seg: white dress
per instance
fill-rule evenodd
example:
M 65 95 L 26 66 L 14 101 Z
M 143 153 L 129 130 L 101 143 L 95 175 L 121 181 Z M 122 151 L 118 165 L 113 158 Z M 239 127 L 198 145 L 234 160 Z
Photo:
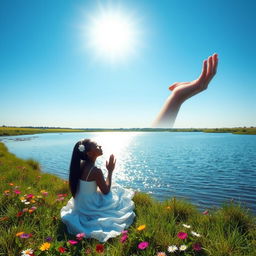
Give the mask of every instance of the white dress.
M 86 181 L 79 179 L 80 184 L 75 199 L 72 197 L 60 211 L 62 221 L 66 224 L 69 233 L 75 235 L 79 233 L 85 233 L 86 237 L 98 239 L 101 242 L 105 242 L 110 238 L 120 235 L 122 231 L 131 225 L 135 217 L 134 208 L 134 203 L 132 200 L 134 193 L 132 190 L 123 188 L 117 184 L 112 184 L 110 192 L 106 195 L 102 194 L 100 190 L 97 187 L 96 181 Z M 88 178 L 90 171 L 87 177 Z

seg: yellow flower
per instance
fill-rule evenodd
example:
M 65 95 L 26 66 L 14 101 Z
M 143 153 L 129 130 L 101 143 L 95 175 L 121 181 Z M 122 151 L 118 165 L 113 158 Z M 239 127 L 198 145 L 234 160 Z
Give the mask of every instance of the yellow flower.
M 51 244 L 47 242 L 46 242 L 42 244 L 39 248 L 41 251 L 44 251 L 49 249 Z
M 136 229 L 140 231 L 145 229 L 146 227 L 146 225 L 141 225 Z
M 31 200 L 31 203 L 35 203 L 36 201 L 35 200 Z
M 38 195 L 37 198 L 42 198 L 42 196 L 40 195 Z
M 19 232 L 15 235 L 18 236 L 20 236 L 25 233 L 23 232 Z
M 25 198 L 24 196 L 22 197 L 20 197 L 20 199 L 21 201 L 26 199 Z
M 166 209 L 171 209 L 171 207 L 169 206 L 167 206 Z

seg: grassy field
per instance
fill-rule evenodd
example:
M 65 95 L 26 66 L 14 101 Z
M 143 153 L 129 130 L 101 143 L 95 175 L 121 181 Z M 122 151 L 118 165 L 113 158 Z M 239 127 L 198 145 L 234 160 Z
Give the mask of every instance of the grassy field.
M 81 238 L 67 234 L 66 229 L 60 218 L 60 210 L 67 202 L 71 196 L 69 191 L 67 182 L 55 176 L 41 172 L 39 164 L 32 160 L 23 160 L 8 152 L 4 144 L 0 143 L 0 256 L 37 255 L 67 255 L 71 256 L 90 255 L 128 256 L 143 255 L 157 256 L 170 255 L 181 255 L 252 256 L 256 256 L 256 219 L 246 209 L 231 202 L 218 209 L 209 209 L 205 212 L 200 212 L 190 203 L 172 198 L 164 202 L 155 201 L 148 195 L 141 193 L 136 193 L 134 198 L 136 218 L 126 234 L 121 235 L 103 244 L 93 239 Z M 31 254 L 21 253 L 28 249 L 32 249 Z M 174 253 L 168 252 L 177 249 Z
M 247 128 L 223 128 L 207 129 L 193 128 L 175 129 L 177 128 L 169 129 L 160 129 L 162 128 L 156 129 L 146 128 L 116 129 L 75 129 L 53 128 L 46 129 L 32 128 L 9 127 L 0 127 L 0 136 L 24 135 L 28 134 L 49 133 L 75 132 L 135 132 L 140 132 L 138 131 L 145 132 L 195 132 L 218 133 L 226 133 L 241 134 L 256 135 L 256 129 L 255 127 Z

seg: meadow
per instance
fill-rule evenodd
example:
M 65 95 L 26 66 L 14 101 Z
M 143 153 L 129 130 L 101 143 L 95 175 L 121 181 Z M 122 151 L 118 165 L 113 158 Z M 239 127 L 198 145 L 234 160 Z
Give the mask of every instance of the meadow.
M 256 217 L 249 212 L 246 208 L 233 202 L 228 202 L 220 208 L 214 208 L 201 212 L 194 206 L 188 202 L 171 198 L 163 202 L 158 202 L 148 195 L 140 192 L 136 193 L 134 197 L 136 218 L 133 224 L 119 236 L 109 240 L 105 243 L 100 243 L 96 240 L 86 238 L 86 234 L 69 235 L 60 218 L 60 210 L 71 197 L 68 186 L 68 182 L 53 175 L 41 172 L 39 163 L 31 159 L 23 160 L 10 153 L 2 142 L 0 144 L 0 255 L 16 256 L 21 255 L 67 255 L 71 256 L 88 255 L 107 255 L 111 256 L 150 255 L 162 256 L 167 255 L 179 255 L 250 256 L 256 255 Z

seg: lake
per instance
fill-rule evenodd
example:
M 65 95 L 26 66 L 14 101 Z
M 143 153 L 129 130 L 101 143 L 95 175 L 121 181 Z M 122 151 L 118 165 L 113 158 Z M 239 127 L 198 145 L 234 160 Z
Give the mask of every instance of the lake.
M 197 206 L 202 210 L 220 206 L 225 202 L 232 200 L 244 203 L 256 214 L 256 135 L 235 135 L 227 133 L 176 132 L 94 132 L 90 133 L 51 133 L 4 137 L 0 137 L 1 141 L 5 143 L 9 151 L 24 159 L 32 158 L 39 161 L 43 172 L 51 173 L 67 180 L 71 156 L 74 144 L 79 140 L 85 138 L 91 138 L 103 147 L 103 155 L 97 161 L 96 165 L 101 168 L 106 176 L 105 162 L 113 152 L 117 159 L 116 168 L 113 175 L 113 181 L 130 188 L 150 194 L 155 198 L 161 201 L 172 197 L 185 198 Z

